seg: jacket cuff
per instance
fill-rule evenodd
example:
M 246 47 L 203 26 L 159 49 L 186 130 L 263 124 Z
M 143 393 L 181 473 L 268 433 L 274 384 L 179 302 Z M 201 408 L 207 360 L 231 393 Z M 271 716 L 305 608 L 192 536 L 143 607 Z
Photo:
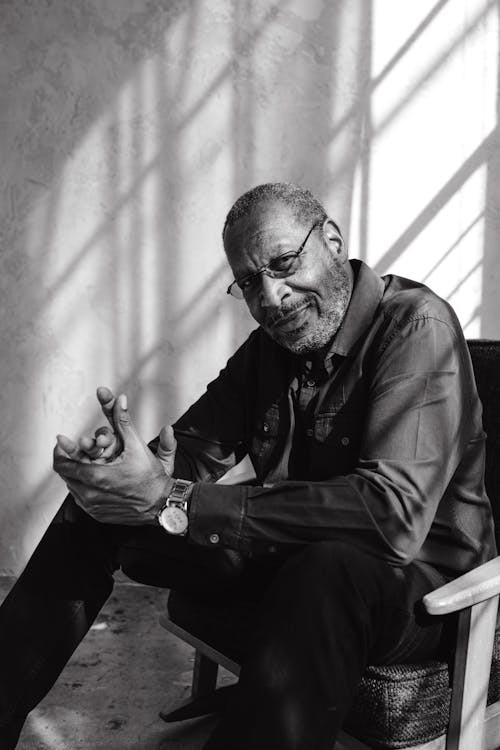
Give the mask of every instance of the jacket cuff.
M 227 547 L 237 550 L 243 551 L 243 535 L 242 530 L 246 512 L 247 490 L 245 486 L 226 486 L 202 482 L 198 482 L 193 485 L 189 503 L 189 539 L 194 543 L 214 548 Z

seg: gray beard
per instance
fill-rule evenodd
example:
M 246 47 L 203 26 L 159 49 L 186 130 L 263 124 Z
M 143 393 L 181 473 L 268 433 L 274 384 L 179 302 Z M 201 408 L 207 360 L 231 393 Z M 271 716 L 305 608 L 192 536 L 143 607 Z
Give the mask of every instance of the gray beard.
M 274 330 L 270 335 L 278 344 L 292 353 L 297 355 L 301 355 L 319 351 L 324 348 L 330 343 L 340 327 L 344 316 L 344 312 L 335 306 L 335 309 L 328 310 L 322 315 L 314 329 L 307 335 L 294 340 L 292 335 L 278 334 Z
M 306 335 L 294 340 L 295 333 L 283 333 L 273 329 L 267 329 L 268 333 L 275 342 L 293 354 L 302 355 L 317 352 L 329 345 L 343 322 L 351 296 L 351 285 L 349 276 L 343 269 L 337 266 L 338 275 L 334 282 L 332 282 L 329 296 L 330 302 L 322 312 L 314 329 Z

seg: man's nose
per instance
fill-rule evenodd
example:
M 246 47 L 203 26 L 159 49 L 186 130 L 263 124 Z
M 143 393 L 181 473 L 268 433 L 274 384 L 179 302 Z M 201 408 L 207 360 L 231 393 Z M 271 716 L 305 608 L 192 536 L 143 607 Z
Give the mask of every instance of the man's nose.
M 260 303 L 262 308 L 277 308 L 281 306 L 283 300 L 287 293 L 287 287 L 283 278 L 274 278 L 263 272 L 261 278 Z

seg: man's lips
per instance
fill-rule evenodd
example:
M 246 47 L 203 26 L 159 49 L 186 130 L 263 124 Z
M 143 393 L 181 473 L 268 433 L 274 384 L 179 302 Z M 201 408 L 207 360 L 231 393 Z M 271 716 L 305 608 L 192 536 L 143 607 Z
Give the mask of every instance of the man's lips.
M 302 319 L 309 307 L 309 303 L 291 310 L 277 317 L 277 315 L 268 322 L 268 327 L 272 329 L 279 329 L 286 332 L 292 331 L 299 327 L 304 322 Z

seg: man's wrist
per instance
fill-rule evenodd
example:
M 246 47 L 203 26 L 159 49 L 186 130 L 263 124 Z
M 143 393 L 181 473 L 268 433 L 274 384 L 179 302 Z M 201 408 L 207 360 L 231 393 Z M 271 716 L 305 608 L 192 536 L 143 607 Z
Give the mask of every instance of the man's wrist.
M 162 504 L 158 512 L 157 520 L 161 527 L 169 534 L 186 535 L 188 527 L 188 506 L 193 486 L 193 482 L 181 479 L 177 479 L 172 477 L 165 490 L 165 494 L 162 499 Z

